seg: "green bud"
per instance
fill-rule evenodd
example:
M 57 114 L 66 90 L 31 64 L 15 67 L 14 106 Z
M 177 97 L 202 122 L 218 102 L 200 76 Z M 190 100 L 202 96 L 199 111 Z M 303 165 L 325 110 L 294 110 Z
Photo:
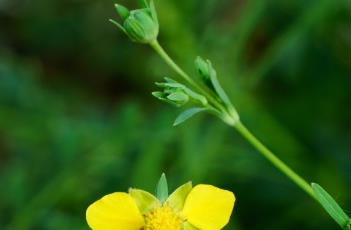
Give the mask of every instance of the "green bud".
M 181 106 L 185 104 L 191 99 L 199 103 L 199 101 L 202 105 L 206 105 L 208 103 L 206 98 L 204 96 L 197 93 L 188 88 L 184 85 L 177 82 L 171 79 L 167 78 L 165 78 L 166 82 L 158 83 L 155 84 L 164 90 L 162 91 L 164 92 L 156 91 L 158 92 L 153 92 L 152 95 L 161 100 L 172 104 L 177 106 Z
M 216 76 L 216 72 L 211 63 L 209 60 L 206 61 L 200 57 L 197 57 L 195 61 L 195 66 L 200 76 L 206 84 L 212 88 L 211 78 L 214 76 Z
M 153 1 L 151 0 L 149 5 L 148 3 L 142 4 L 147 8 L 138 9 L 130 11 L 123 6 L 116 4 L 115 6 L 118 13 L 123 21 L 122 25 L 112 20 L 109 20 L 116 25 L 126 33 L 132 41 L 142 43 L 148 43 L 152 42 L 157 39 L 159 31 L 159 26 L 156 12 Z

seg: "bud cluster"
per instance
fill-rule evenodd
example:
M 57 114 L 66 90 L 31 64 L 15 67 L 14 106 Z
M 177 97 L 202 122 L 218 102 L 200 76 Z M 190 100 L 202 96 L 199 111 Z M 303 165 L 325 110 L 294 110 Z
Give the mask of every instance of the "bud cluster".
M 152 93 L 152 95 L 161 100 L 172 104 L 177 106 L 181 106 L 185 104 L 191 100 L 191 98 L 194 102 L 202 104 L 204 106 L 208 104 L 206 97 L 197 93 L 196 93 L 184 85 L 173 80 L 169 78 L 165 78 L 165 82 L 160 83 L 156 83 L 156 85 L 163 89 L 163 91 L 157 91 Z

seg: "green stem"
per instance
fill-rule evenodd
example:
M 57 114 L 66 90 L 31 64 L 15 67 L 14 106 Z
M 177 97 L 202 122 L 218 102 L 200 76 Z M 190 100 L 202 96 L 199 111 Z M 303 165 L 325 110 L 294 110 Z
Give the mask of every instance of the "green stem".
M 158 42 L 159 41 L 155 40 L 154 41 L 150 43 L 150 45 L 160 56 L 169 66 L 185 80 L 192 86 L 201 93 L 205 95 L 208 100 L 217 108 L 222 111 L 226 111 L 226 110 L 216 99 L 200 86 L 186 73 L 179 67 L 165 51 L 162 47 Z
M 315 199 L 314 193 L 312 188 L 309 184 L 309 183 L 296 173 L 288 166 L 276 156 L 253 135 L 239 120 L 234 126 L 239 132 L 242 136 L 246 138 L 246 140 L 252 144 L 260 153 L 278 169 L 283 173 L 295 183 L 308 194 L 314 199 Z
M 276 156 L 253 135 L 240 121 L 238 121 L 231 126 L 235 127 L 243 137 L 244 137 L 269 161 L 278 169 L 283 173 L 314 199 L 315 199 L 314 193 L 312 187 L 300 176 L 296 173 L 288 166 Z M 221 104 L 210 94 L 200 86 L 173 61 L 160 45 L 157 40 L 150 43 L 151 47 L 162 57 L 167 64 L 185 80 L 192 86 L 205 95 L 212 104 L 223 112 L 227 113 L 228 110 Z

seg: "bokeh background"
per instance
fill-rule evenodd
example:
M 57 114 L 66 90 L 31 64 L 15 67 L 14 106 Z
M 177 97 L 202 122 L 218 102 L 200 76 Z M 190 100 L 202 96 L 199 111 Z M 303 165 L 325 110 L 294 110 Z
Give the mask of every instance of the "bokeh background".
M 117 17 L 111 0 L 0 0 L 0 229 L 16 230 L 37 229 L 59 230 L 66 229 L 88 229 L 85 220 L 85 210 L 88 205 L 103 195 L 115 191 L 125 191 L 131 186 L 145 189 L 152 192 L 161 172 L 167 172 L 171 190 L 190 179 L 195 183 L 208 183 L 234 191 L 238 197 L 231 223 L 226 229 L 244 230 L 307 229 L 338 229 L 336 225 L 318 205 L 261 157 L 241 136 L 217 119 L 207 115 L 200 115 L 176 128 L 171 125 L 180 110 L 157 101 L 149 93 L 155 89 L 154 82 L 165 76 L 177 77 L 150 48 L 132 43 L 106 19 Z M 160 41 L 173 57 L 190 73 L 194 75 L 193 59 L 198 55 L 210 58 L 216 67 L 221 81 L 240 112 L 243 122 L 280 157 L 307 179 L 321 184 L 342 204 L 347 213 L 351 213 L 351 3 L 347 0 L 295 0 L 285 1 L 261 0 L 156 0 L 161 24 Z M 122 4 L 135 8 L 136 1 L 121 0 Z

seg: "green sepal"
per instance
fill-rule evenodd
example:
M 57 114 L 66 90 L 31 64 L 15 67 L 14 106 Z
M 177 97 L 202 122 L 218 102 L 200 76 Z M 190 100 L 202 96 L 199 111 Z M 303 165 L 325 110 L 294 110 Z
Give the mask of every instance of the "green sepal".
M 152 95 L 158 99 L 165 102 L 177 107 L 180 107 L 182 105 L 184 104 L 182 104 L 176 103 L 168 99 L 167 100 L 167 95 L 169 95 L 163 92 L 157 91 L 153 92 L 152 91 Z
M 200 112 L 208 110 L 206 108 L 202 108 L 194 107 L 195 108 L 191 108 L 187 110 L 186 110 L 179 115 L 178 116 L 175 120 L 173 124 L 173 126 L 175 126 L 179 125 L 189 119 L 193 116 Z
M 120 29 L 126 34 L 127 34 L 126 31 L 123 26 L 116 21 L 112 19 L 109 19 L 109 21 Z
M 145 8 L 149 8 L 149 4 L 148 4 L 147 0 L 139 0 L 139 5 L 140 5 Z
M 185 103 L 184 104 L 189 100 L 189 96 L 183 92 L 179 91 L 177 92 L 171 93 L 171 94 L 167 96 L 167 100 L 168 99 L 177 103 L 178 102 L 183 103 L 181 104 Z
M 180 92 L 181 91 L 191 98 L 199 102 L 203 105 L 207 105 L 208 101 L 207 100 L 204 96 L 193 91 L 184 85 L 175 81 L 175 80 L 165 77 L 165 82 L 156 82 L 155 84 L 159 87 L 164 88 L 164 92 L 162 93 L 168 94 L 172 94 L 176 92 Z M 187 101 L 184 100 L 184 105 Z M 185 99 L 184 95 L 182 95 L 183 97 L 183 99 Z
M 157 185 L 156 191 L 156 195 L 158 199 L 162 204 L 167 200 L 168 196 L 168 186 L 166 177 L 164 173 L 161 176 Z
M 192 182 L 189 182 L 179 187 L 170 195 L 166 201 L 166 203 L 172 207 L 175 211 L 180 212 L 182 211 L 185 203 L 185 201 L 188 195 L 192 189 Z
M 148 212 L 157 207 L 161 206 L 161 204 L 157 198 L 151 194 L 145 191 L 137 189 L 131 189 L 133 188 L 129 189 L 129 193 L 136 203 L 141 213 L 144 214 Z
M 119 4 L 115 4 L 115 8 L 120 17 L 124 20 L 123 21 L 127 19 L 129 17 L 130 13 L 130 11 L 125 7 Z
M 159 32 L 159 25 L 157 19 L 155 7 L 152 2 L 151 9 L 145 0 L 142 4 L 144 7 L 130 11 L 125 7 L 119 4 L 115 4 L 116 11 L 122 19 L 123 22 L 120 24 L 112 20 L 112 22 L 124 31 L 132 41 L 146 44 L 152 42 L 156 40 Z
M 325 190 L 318 184 L 314 183 L 311 184 L 311 185 L 314 192 L 316 198 L 319 202 L 324 208 L 327 212 L 342 228 L 346 230 L 350 230 L 351 228 L 351 223 L 350 218 L 342 209 L 330 194 Z
M 197 228 L 188 222 L 185 222 L 182 227 L 182 230 L 201 230 Z
M 159 25 L 157 13 L 155 5 L 153 0 L 151 0 L 149 5 L 148 6 L 151 12 L 151 15 L 157 25 Z

